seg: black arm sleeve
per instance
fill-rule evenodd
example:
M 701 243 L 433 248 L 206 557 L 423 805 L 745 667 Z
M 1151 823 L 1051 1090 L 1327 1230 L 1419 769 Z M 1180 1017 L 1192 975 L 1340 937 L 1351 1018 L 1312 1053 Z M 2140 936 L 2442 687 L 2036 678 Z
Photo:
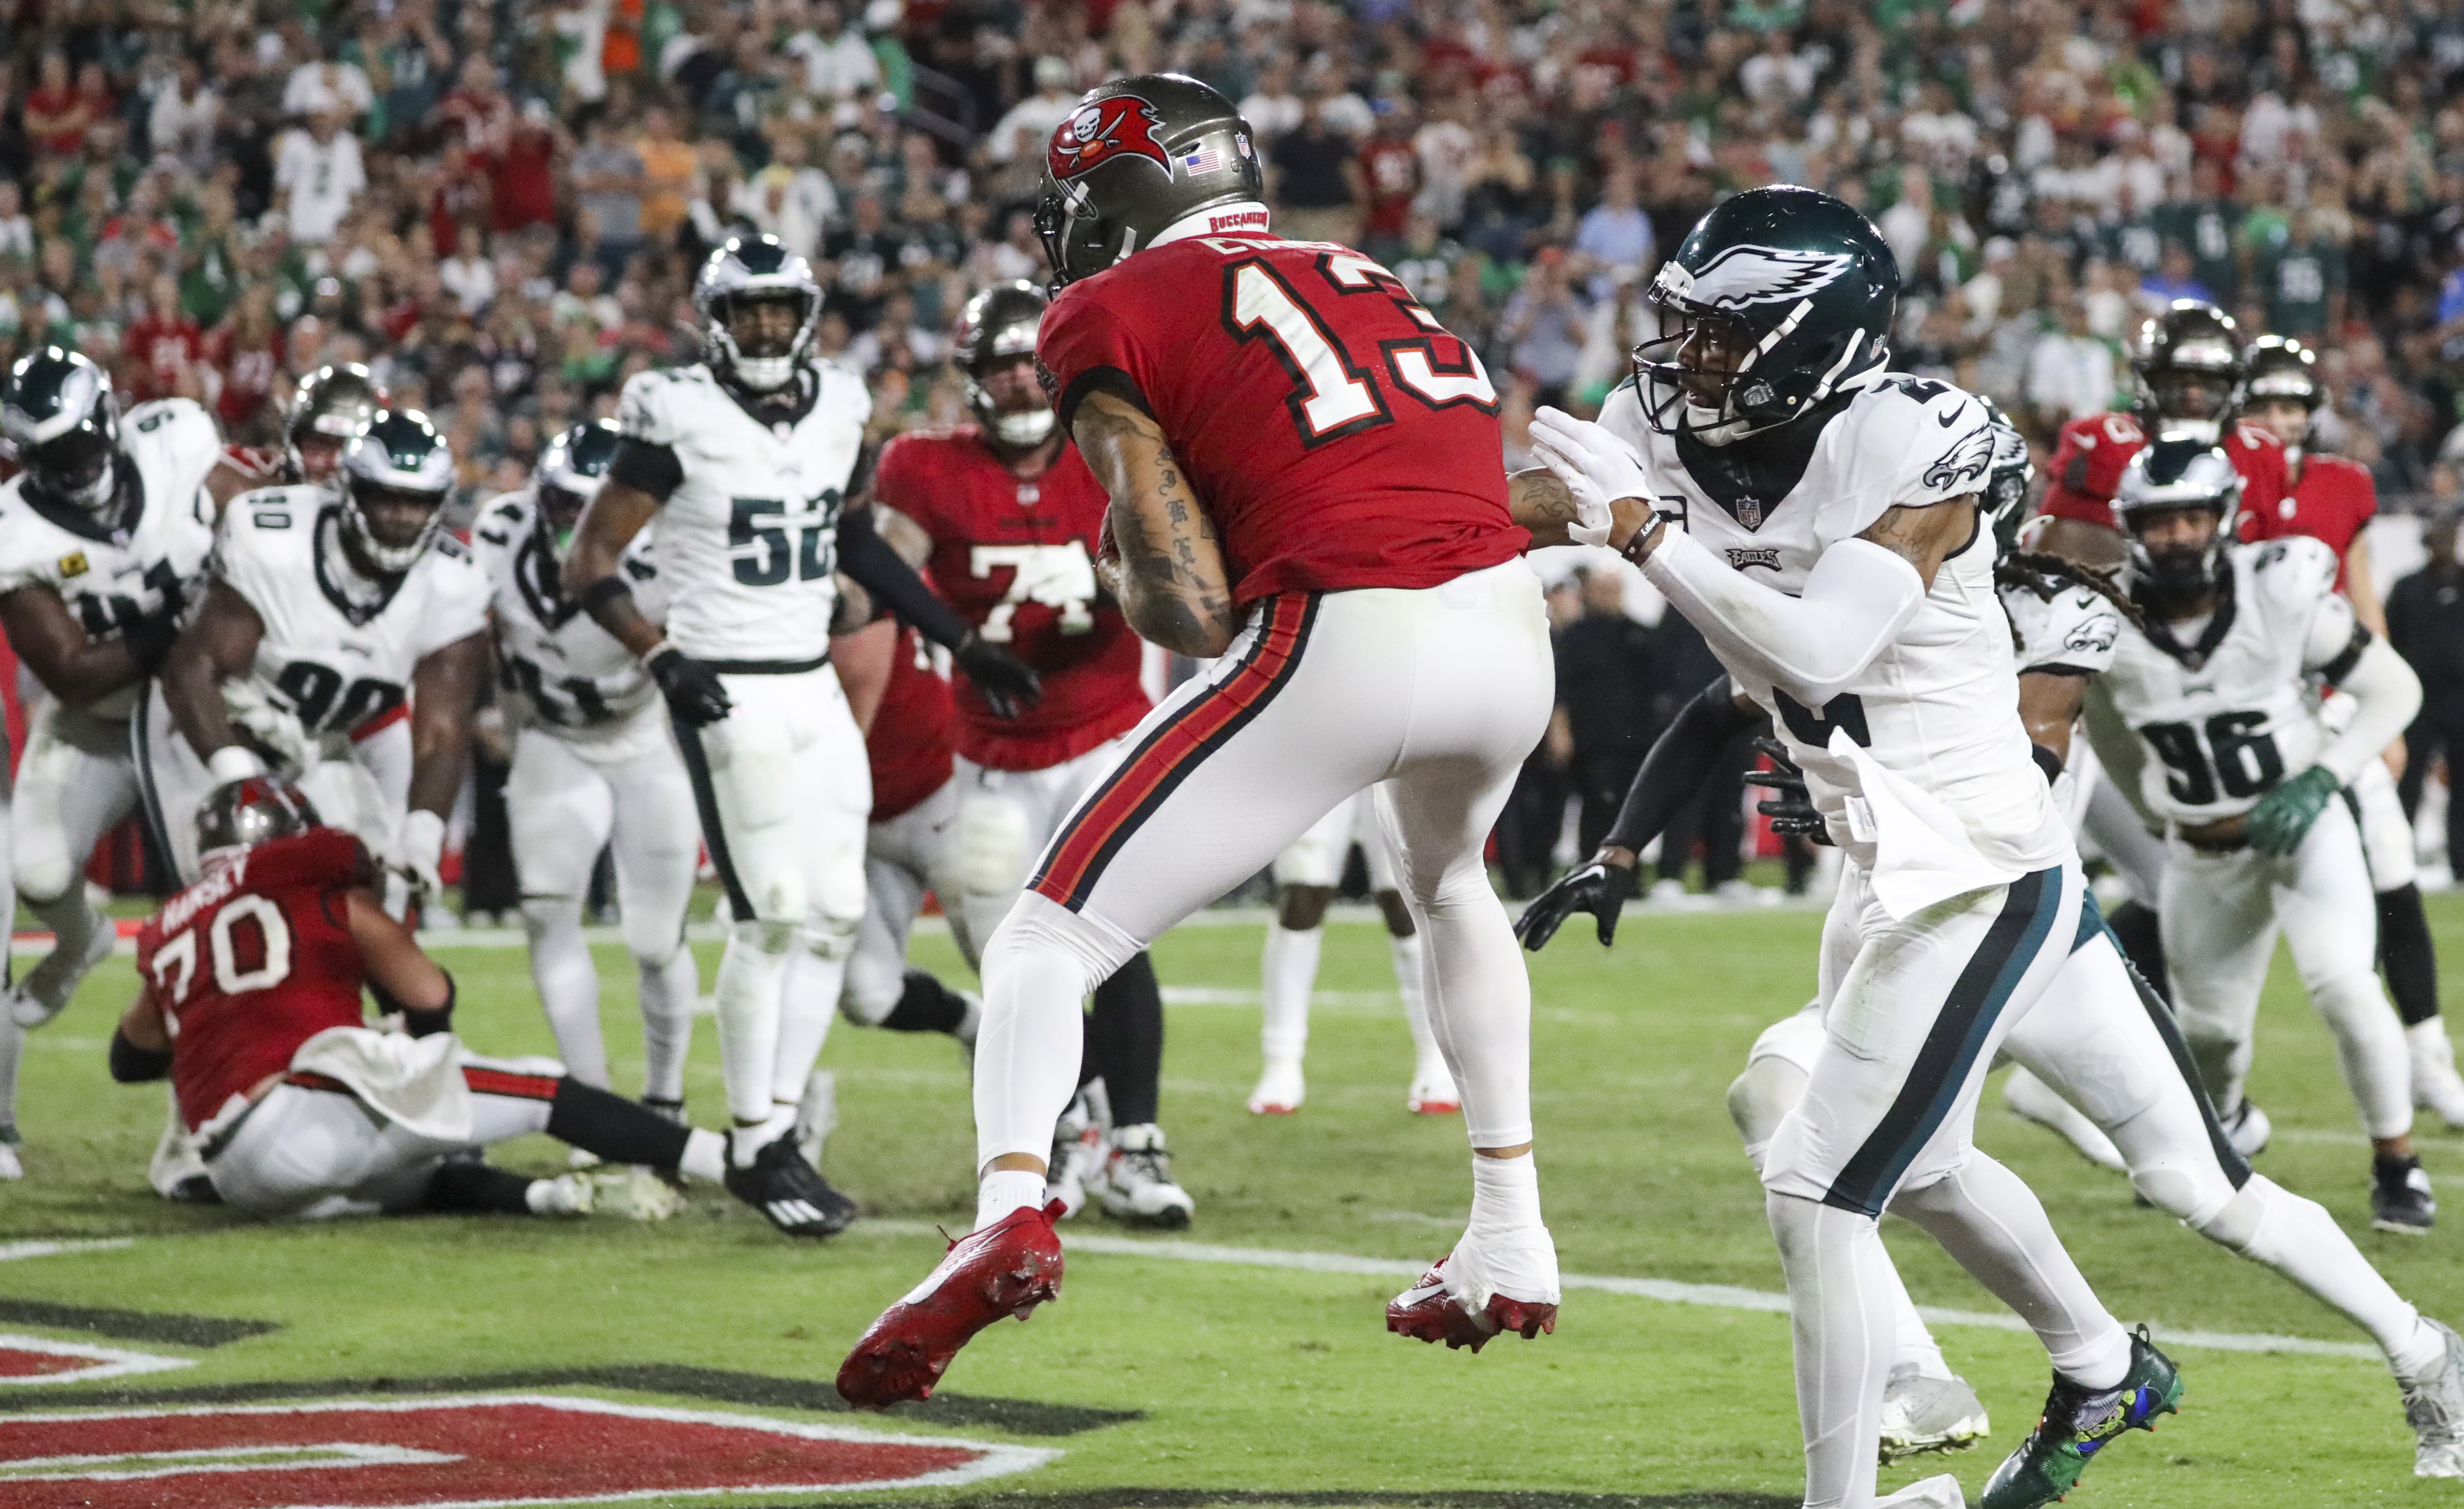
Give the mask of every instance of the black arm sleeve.
M 973 631 L 957 612 L 940 599 L 876 531 L 869 507 L 843 514 L 838 528 L 839 568 L 873 594 L 877 600 L 933 642 L 954 648 Z
M 134 1044 L 122 1032 L 116 1030 L 109 1047 L 109 1072 L 114 1081 L 121 1083 L 137 1083 L 160 1080 L 169 1074 L 173 1056 L 171 1050 L 149 1050 Z
M 1738 709 L 1730 677 L 1721 675 L 1693 699 L 1653 743 L 1625 797 L 1616 820 L 1601 843 L 1638 852 L 1660 834 L 1675 813 L 1690 802 L 1715 770 L 1719 757 L 1738 733 L 1762 724 L 1761 714 Z
M 682 466 L 671 448 L 626 436 L 619 440 L 607 473 L 609 478 L 645 493 L 664 503 L 683 481 Z

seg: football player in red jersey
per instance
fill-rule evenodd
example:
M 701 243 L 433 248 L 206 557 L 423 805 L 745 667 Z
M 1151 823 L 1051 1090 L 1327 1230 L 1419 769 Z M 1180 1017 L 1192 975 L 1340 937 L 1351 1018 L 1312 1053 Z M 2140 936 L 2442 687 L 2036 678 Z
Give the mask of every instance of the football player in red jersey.
M 258 488 L 302 482 L 325 482 L 336 477 L 344 446 L 385 406 L 385 395 L 367 367 L 354 363 L 323 366 L 300 379 L 284 415 L 281 446 L 271 449 L 230 443 L 206 483 L 218 510 L 239 494 Z
M 943 900 L 962 953 L 981 971 L 984 943 L 1016 902 L 1032 862 L 1088 787 L 1118 759 L 1121 741 L 1151 709 L 1140 677 L 1143 649 L 1117 604 L 1098 588 L 1093 556 L 1110 500 L 1056 418 L 1036 373 L 1036 340 L 1049 299 L 1022 281 L 986 289 L 968 302 L 955 339 L 976 424 L 897 436 L 884 448 L 874 485 L 878 503 L 915 523 L 932 544 L 922 568 L 937 592 L 990 642 L 1003 646 L 1037 671 L 1044 694 L 1035 707 L 1003 719 L 961 673 L 956 679 L 957 809 Z M 1159 989 L 1150 957 L 1139 949 L 1095 986 L 1079 1074 L 1103 1085 L 1063 1118 L 1047 1166 L 1047 1196 L 1072 1214 L 1091 1193 L 1116 1218 L 1158 1226 L 1185 1226 L 1195 1204 L 1175 1179 L 1157 1111 L 1164 1025 Z
M 303 794 L 280 777 L 253 776 L 217 788 L 197 815 L 203 877 L 165 903 L 138 937 L 140 990 L 110 1045 L 111 1076 L 123 1083 L 170 1078 L 181 1117 L 220 1200 L 254 1216 L 313 1218 L 429 1209 L 546 1214 L 586 1212 L 610 1189 L 638 1214 L 673 1210 L 647 1180 L 534 1180 L 451 1157 L 524 1133 L 546 1132 L 613 1164 L 719 1181 L 780 1225 L 782 1217 L 725 1167 L 725 1141 L 572 1078 L 552 1059 L 491 1060 L 468 1053 L 451 1033 L 454 982 L 376 901 L 374 862 L 353 835 L 321 826 Z M 405 1032 L 378 1032 L 363 1025 L 362 989 L 403 1019 Z
M 1532 1338 L 1553 1325 L 1559 1283 L 1530 1156 L 1529 980 L 1482 863 L 1483 843 L 1551 709 L 1552 683 L 1545 607 L 1523 550 L 1570 537 L 1565 515 L 1518 525 L 1505 477 L 1497 397 L 1478 359 L 1383 268 L 1350 248 L 1274 237 L 1250 129 L 1220 94 L 1193 78 L 1149 75 L 1117 79 L 1089 92 L 1051 138 L 1038 222 L 1059 286 L 1037 346 L 1060 420 L 1111 499 L 1099 578 L 1137 632 L 1174 652 L 1216 661 L 1140 721 L 1045 847 L 1023 895 L 984 947 L 985 1015 L 977 1049 L 978 1224 L 923 1284 L 874 1322 L 839 1370 L 841 1394 L 868 1408 L 928 1395 L 965 1341 L 1004 1314 L 1023 1316 L 1058 1292 L 1063 1257 L 1045 1203 L 1046 1153 L 1080 1073 L 1081 1000 L 1163 931 L 1257 871 L 1340 800 L 1372 786 L 1427 954 L 1429 1015 L 1461 1091 L 1475 1169 L 1470 1227 L 1449 1255 L 1387 1310 L 1394 1330 L 1474 1346 L 1507 1329 Z M 1573 521 L 1597 540 L 1642 521 L 1593 506 Z
M 2325 399 L 2312 352 L 2294 340 L 2265 335 L 2248 348 L 2239 406 L 2244 422 L 2272 433 L 2285 448 L 2289 488 L 2274 509 L 2253 509 L 2244 515 L 2243 537 L 2247 542 L 2304 534 L 2329 545 L 2341 563 L 2337 587 L 2351 600 L 2355 616 L 2374 632 L 2386 634 L 2385 615 L 2373 578 L 2365 528 L 2376 511 L 2375 486 L 2369 471 L 2348 458 L 2310 451 L 2317 411 Z M 2452 1125 L 2464 1126 L 2464 1088 L 2439 1009 L 2437 961 L 2415 875 L 2414 837 L 2395 788 L 2396 769 L 2377 761 L 2364 767 L 2353 788 L 2378 905 L 2381 965 L 2408 1035 L 2415 1103 L 2431 1109 Z M 2335 717 L 2339 699 L 2331 697 L 2323 711 Z

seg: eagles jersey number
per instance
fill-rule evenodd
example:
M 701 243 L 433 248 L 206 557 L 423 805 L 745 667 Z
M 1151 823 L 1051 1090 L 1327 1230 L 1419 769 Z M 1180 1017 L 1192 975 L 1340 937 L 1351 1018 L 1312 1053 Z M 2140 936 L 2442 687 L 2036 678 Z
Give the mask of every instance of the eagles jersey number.
M 373 678 L 347 679 L 341 672 L 318 662 L 295 659 L 283 666 L 274 683 L 302 725 L 309 733 L 347 732 L 402 705 L 406 689 L 398 683 Z
M 2185 806 L 2205 807 L 2216 802 L 2219 794 L 2235 799 L 2254 798 L 2275 786 L 2284 774 L 2285 764 L 2268 724 L 2270 716 L 2265 712 L 2242 711 L 2212 715 L 2198 724 L 2183 721 L 2145 723 L 2138 731 L 2166 766 L 2169 793 Z
M 794 580 L 808 582 L 829 579 L 835 568 L 835 532 L 842 507 L 842 493 L 833 487 L 794 511 L 787 501 L 772 499 L 733 498 L 728 531 L 736 581 L 749 587 L 773 587 Z
M 76 595 L 72 601 L 89 639 L 101 639 L 131 629 L 147 615 L 145 606 L 132 596 L 116 593 L 85 593 Z M 166 561 L 156 561 L 144 570 L 141 579 L 145 589 L 166 603 L 178 602 L 183 594 L 183 576 Z

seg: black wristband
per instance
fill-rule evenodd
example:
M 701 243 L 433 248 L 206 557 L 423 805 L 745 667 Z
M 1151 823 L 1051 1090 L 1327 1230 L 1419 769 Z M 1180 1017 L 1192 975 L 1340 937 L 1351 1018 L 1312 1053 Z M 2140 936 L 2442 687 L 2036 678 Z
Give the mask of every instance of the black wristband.
M 117 1083 L 139 1083 L 158 1080 L 166 1076 L 172 1064 L 173 1053 L 168 1049 L 156 1050 L 140 1047 L 127 1038 L 123 1031 L 116 1031 L 109 1046 L 109 1073 Z
M 634 594 L 631 586 L 619 575 L 612 573 L 588 585 L 579 593 L 578 606 L 596 620 L 602 604 L 619 596 L 631 600 Z
M 2063 771 L 2063 763 L 2059 757 L 2044 745 L 2031 743 L 2032 759 L 2042 773 L 2050 787 Z

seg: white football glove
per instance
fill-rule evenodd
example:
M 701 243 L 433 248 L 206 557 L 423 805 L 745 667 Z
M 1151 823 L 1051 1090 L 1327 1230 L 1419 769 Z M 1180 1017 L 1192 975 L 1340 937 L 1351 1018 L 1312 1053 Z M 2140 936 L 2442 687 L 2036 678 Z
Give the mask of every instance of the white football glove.
M 445 830 L 445 820 L 438 814 L 423 810 L 413 810 L 405 816 L 400 832 L 401 867 L 417 891 L 422 903 L 434 903 L 442 895 L 440 870 Z
M 1581 420 L 1553 408 L 1544 407 L 1537 411 L 1530 427 L 1535 452 L 1543 462 L 1566 483 L 1576 504 L 1576 518 L 1567 531 L 1579 544 L 1606 546 L 1614 526 L 1613 499 L 1630 497 L 1647 499 L 1653 496 L 1638 456 L 1626 444 L 1595 423 Z

